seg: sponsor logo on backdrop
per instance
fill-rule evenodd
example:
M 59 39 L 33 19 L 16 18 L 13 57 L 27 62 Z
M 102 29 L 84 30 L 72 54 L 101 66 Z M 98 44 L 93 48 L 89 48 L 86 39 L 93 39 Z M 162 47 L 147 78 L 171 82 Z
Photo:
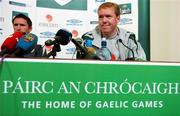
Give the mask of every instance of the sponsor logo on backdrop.
M 4 21 L 4 17 L 0 17 L 0 23 L 1 21 L 0 26 L 1 26 Z M 0 35 L 3 35 L 3 29 L 4 28 L 0 27 Z
M 133 24 L 133 19 L 129 18 L 121 18 L 119 24 L 122 25 Z
M 0 30 L 0 35 L 3 35 L 3 31 L 2 33 L 3 29 L 1 27 Z
M 77 48 L 73 47 L 71 48 L 67 48 L 66 51 L 67 51 L 66 54 L 74 54 L 76 49 Z
M 64 9 L 79 10 L 87 10 L 87 0 L 37 0 L 36 3 L 37 3 L 37 7 L 51 8 L 58 9 Z
M 49 45 L 51 46 L 45 46 L 46 51 L 49 53 L 51 50 L 52 52 L 53 46 L 54 45 Z
M 46 23 L 40 22 L 39 25 L 39 27 L 44 27 L 57 28 L 59 27 L 59 25 L 54 23 Z
M 0 17 L 0 22 L 4 22 L 4 17 Z
M 26 3 L 17 2 L 13 1 L 9 1 L 9 4 L 12 5 L 24 7 L 26 7 L 31 6 L 26 4 Z
M 62 6 L 66 5 L 67 4 L 73 0 L 54 0 L 55 2 Z
M 56 35 L 55 34 L 54 32 L 46 31 L 44 32 L 40 32 L 40 36 L 38 37 L 43 38 L 52 38 Z
M 105 0 L 95 0 L 95 2 L 105 2 Z
M 84 25 L 82 23 L 83 21 L 76 19 L 70 19 L 68 20 L 67 21 L 67 25 L 80 26 Z
M 12 19 L 17 15 L 21 13 L 27 16 L 28 16 L 28 13 L 16 11 L 12 11 Z
M 48 13 L 45 17 L 45 18 L 47 22 L 41 22 L 39 23 L 39 27 L 45 27 L 58 28 L 60 26 L 56 23 L 51 23 L 53 20 L 53 16 L 49 14 Z
M 131 7 L 131 3 L 126 3 L 128 4 L 121 4 L 120 7 L 120 14 L 122 15 L 127 14 L 131 14 L 132 8 Z
M 73 37 L 75 38 L 76 36 L 77 38 L 79 34 L 77 30 L 72 30 L 72 32 L 71 32 Z
M 90 24 L 98 24 L 98 21 L 90 21 Z
M 97 13 L 98 11 L 98 9 L 96 7 L 94 10 L 93 8 L 93 13 Z
M 51 22 L 53 19 L 52 15 L 48 14 L 46 16 L 46 20 L 49 22 Z

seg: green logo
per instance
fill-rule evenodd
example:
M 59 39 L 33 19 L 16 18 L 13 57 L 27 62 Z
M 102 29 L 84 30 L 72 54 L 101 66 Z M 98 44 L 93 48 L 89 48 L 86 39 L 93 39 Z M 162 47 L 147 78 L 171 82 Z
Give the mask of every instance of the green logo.
M 20 13 L 25 15 L 28 16 L 28 13 L 15 11 L 12 11 L 12 20 L 16 15 L 20 14 Z
M 131 7 L 131 3 L 126 3 L 128 4 L 121 4 L 120 7 L 120 13 L 121 15 L 126 14 L 131 14 L 131 9 L 132 11 Z
M 58 9 L 63 9 L 78 10 L 87 10 L 87 0 L 37 0 L 37 7 L 51 8 Z

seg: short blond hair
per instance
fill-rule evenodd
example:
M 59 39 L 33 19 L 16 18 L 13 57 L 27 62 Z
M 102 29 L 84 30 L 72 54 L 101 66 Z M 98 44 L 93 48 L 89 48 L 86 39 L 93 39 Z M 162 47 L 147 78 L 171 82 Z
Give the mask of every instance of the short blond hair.
M 114 9 L 116 16 L 120 16 L 120 6 L 118 4 L 111 2 L 106 2 L 102 4 L 101 4 L 98 9 L 98 13 L 101 9 L 108 8 L 114 8 Z

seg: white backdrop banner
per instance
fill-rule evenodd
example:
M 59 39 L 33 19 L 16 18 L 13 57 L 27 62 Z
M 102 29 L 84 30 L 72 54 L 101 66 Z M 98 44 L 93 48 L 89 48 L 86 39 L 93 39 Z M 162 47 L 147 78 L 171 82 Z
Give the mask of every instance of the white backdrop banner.
M 0 0 L 0 46 L 7 36 L 13 33 L 12 24 L 11 22 L 13 17 L 18 13 L 23 13 L 27 15 L 32 19 L 33 25 L 33 29 L 32 33 L 36 34 L 38 37 L 38 43 L 44 45 L 44 42 L 49 39 L 53 39 L 53 38 L 58 30 L 63 28 L 69 30 L 73 34 L 73 38 L 81 37 L 82 34 L 94 28 L 98 23 L 97 8 L 104 2 L 110 1 L 120 4 L 121 10 L 120 9 L 121 15 L 121 19 L 119 23 L 119 26 L 135 33 L 138 38 L 138 0 Z M 61 52 L 58 52 L 56 58 L 67 58 L 69 59 L 76 58 L 74 54 L 75 52 L 75 47 L 73 43 L 69 43 L 68 45 L 64 46 L 61 45 Z M 46 48 L 51 51 L 52 47 L 47 47 Z

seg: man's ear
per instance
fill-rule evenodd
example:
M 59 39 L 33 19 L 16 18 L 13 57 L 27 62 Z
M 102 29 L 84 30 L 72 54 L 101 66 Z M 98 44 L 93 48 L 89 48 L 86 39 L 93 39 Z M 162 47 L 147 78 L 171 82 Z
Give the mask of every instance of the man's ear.
M 118 23 L 120 20 L 120 16 L 117 16 L 116 19 Z
M 29 27 L 29 34 L 32 30 L 32 27 L 33 26 Z

